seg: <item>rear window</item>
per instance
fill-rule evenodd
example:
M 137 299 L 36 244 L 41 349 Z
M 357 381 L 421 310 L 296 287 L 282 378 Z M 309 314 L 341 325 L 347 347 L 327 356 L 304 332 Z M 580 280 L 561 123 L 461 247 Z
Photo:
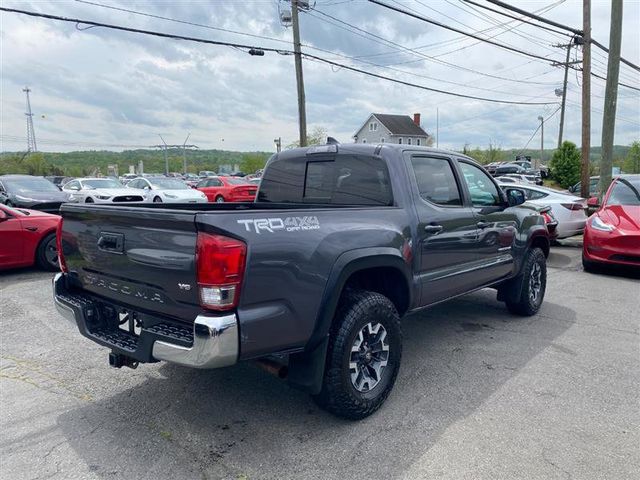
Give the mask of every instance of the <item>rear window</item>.
M 263 175 L 258 196 L 258 202 L 282 202 L 348 205 L 392 205 L 392 197 L 388 171 L 385 162 L 375 157 L 359 155 L 336 155 L 338 156 L 295 158 L 275 161 L 270 164 Z

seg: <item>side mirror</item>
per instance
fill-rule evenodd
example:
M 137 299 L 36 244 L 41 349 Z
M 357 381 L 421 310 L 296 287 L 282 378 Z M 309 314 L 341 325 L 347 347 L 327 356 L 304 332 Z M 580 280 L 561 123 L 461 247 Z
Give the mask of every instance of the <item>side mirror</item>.
M 515 206 L 523 204 L 526 200 L 523 192 L 519 190 L 515 189 L 509 189 L 507 192 L 507 197 L 509 206 Z

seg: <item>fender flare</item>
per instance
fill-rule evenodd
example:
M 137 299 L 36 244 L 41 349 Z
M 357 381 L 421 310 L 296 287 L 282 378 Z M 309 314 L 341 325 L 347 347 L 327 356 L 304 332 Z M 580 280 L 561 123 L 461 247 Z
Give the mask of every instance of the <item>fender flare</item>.
M 409 307 L 412 303 L 413 296 L 410 267 L 397 249 L 390 247 L 372 247 L 347 251 L 338 257 L 331 270 L 326 283 L 322 298 L 321 305 L 316 318 L 315 327 L 303 352 L 291 355 L 289 359 L 289 370 L 288 381 L 293 386 L 312 394 L 317 394 L 321 389 L 329 337 L 329 332 L 341 294 L 347 281 L 354 273 L 368 268 L 387 267 L 398 269 L 405 279 L 409 297 Z

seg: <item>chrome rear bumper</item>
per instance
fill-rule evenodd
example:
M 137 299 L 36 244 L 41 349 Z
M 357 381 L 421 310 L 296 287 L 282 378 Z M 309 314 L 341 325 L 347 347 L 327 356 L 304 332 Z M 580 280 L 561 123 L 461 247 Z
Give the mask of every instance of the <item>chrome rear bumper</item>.
M 238 320 L 234 313 L 218 316 L 198 315 L 194 321 L 191 347 L 171 342 L 171 333 L 162 333 L 162 329 L 152 328 L 147 329 L 143 327 L 138 337 L 113 327 L 109 331 L 98 312 L 104 300 L 98 301 L 89 295 L 76 292 L 71 293 L 67 290 L 63 273 L 57 273 L 53 280 L 53 293 L 55 306 L 60 315 L 76 326 L 82 335 L 101 345 L 141 362 L 149 362 L 161 360 L 189 367 L 206 369 L 223 367 L 236 364 L 239 353 L 239 343 Z M 182 344 L 185 336 L 188 332 L 182 336 Z

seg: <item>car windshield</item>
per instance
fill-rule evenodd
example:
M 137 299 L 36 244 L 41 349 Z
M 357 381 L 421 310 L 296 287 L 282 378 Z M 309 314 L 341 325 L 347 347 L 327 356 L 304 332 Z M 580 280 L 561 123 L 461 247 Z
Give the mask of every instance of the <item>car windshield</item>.
M 616 181 L 606 205 L 640 206 L 640 178 L 627 179 L 621 178 Z
M 60 190 L 51 182 L 43 178 L 35 177 L 31 178 L 3 178 L 2 181 L 8 192 L 18 194 L 32 192 L 60 192 Z
M 114 188 L 123 188 L 123 185 L 119 181 L 112 179 L 95 179 L 91 180 L 85 180 L 82 182 L 84 186 L 97 189 Z
M 184 183 L 178 180 L 159 178 L 148 179 L 151 184 L 159 189 L 166 190 L 181 190 L 190 189 L 190 187 Z
M 227 177 L 226 179 L 227 183 L 234 185 L 244 185 L 248 183 L 246 180 L 239 178 L 229 178 Z

